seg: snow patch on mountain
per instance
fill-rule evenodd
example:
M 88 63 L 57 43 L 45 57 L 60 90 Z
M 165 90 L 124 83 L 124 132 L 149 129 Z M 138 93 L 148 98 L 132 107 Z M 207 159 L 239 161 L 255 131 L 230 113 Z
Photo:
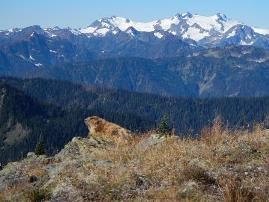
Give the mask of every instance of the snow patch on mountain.
M 213 30 L 220 32 L 225 32 L 235 25 L 239 24 L 238 22 L 227 18 L 225 15 L 222 14 L 218 14 L 213 16 L 207 16 L 193 15 L 190 17 L 184 18 L 182 19 L 186 19 L 187 24 L 190 26 L 192 26 L 196 24 L 208 31 Z
M 49 50 L 50 52 L 56 54 L 58 52 L 54 50 Z
M 201 31 L 201 30 L 194 27 L 190 27 L 183 35 L 182 37 L 185 39 L 191 39 L 197 41 L 199 41 L 205 38 L 206 37 L 210 36 L 208 32 L 204 31 Z
M 91 34 L 95 32 L 97 28 L 95 27 L 86 27 L 88 28 L 80 29 L 79 31 L 84 34 Z
M 154 33 L 155 36 L 160 39 L 163 38 L 163 34 L 159 33 L 161 32 L 158 32 Z
M 32 56 L 31 54 L 29 57 L 30 60 L 35 61 L 35 57 L 34 59 Z
M 229 34 L 228 32 L 227 38 L 230 38 L 235 36 L 236 34 L 236 30 L 231 31 Z
M 25 56 L 24 56 L 21 54 L 20 53 L 19 57 L 24 60 L 26 60 Z
M 269 60 L 269 57 L 264 57 L 266 58 L 252 59 L 247 60 L 249 61 L 259 63 L 263 63 Z
M 40 63 L 38 63 L 34 65 L 37 67 L 42 67 L 44 65 Z
M 98 29 L 96 32 L 97 35 L 101 35 L 102 36 L 106 35 L 106 32 L 107 34 L 110 30 L 107 28 L 101 28 L 103 29 Z
M 269 29 L 262 29 L 254 27 L 253 26 L 253 30 L 257 33 L 264 35 L 269 35 Z
M 154 26 L 156 23 L 156 21 L 145 23 L 132 21 L 128 19 L 120 17 L 112 17 L 109 21 L 114 27 L 118 28 L 122 31 L 124 31 L 131 27 L 135 28 L 137 31 L 150 32 L 154 31 Z
M 254 43 L 255 42 L 251 41 L 248 42 L 244 40 L 241 40 L 240 43 L 240 45 L 246 46 L 249 45 L 253 45 Z
M 180 21 L 178 17 L 172 17 L 172 18 L 160 20 L 158 23 L 160 26 L 164 31 L 168 31 L 171 27 L 172 25 L 176 25 L 180 23 Z

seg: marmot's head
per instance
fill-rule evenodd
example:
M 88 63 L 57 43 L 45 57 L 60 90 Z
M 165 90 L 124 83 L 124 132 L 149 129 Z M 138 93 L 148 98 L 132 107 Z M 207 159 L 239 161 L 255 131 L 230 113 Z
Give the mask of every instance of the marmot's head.
M 92 131 L 93 132 L 101 132 L 103 129 L 105 121 L 102 119 L 96 116 L 92 116 L 94 117 L 90 117 L 86 119 L 85 118 L 85 123 L 88 128 L 91 134 Z

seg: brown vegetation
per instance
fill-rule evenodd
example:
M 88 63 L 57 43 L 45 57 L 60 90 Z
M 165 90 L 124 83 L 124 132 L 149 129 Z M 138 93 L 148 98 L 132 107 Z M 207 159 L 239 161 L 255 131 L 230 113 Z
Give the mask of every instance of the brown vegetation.
M 127 145 L 118 145 L 96 150 L 91 153 L 91 158 L 85 161 L 85 153 L 80 158 L 82 167 L 76 167 L 72 166 L 73 161 L 69 163 L 65 162 L 65 166 L 69 168 L 58 173 L 57 180 L 52 180 L 48 183 L 44 185 L 47 191 L 52 192 L 51 197 L 56 197 L 57 194 L 55 190 L 59 189 L 59 183 L 63 184 L 70 183 L 70 190 L 75 190 L 74 198 L 80 197 L 79 201 L 176 201 L 225 201 L 229 202 L 252 201 L 268 201 L 269 195 L 269 132 L 260 126 L 250 133 L 246 131 L 240 131 L 230 130 L 222 125 L 220 120 L 216 119 L 215 124 L 210 128 L 204 129 L 200 139 L 189 139 L 179 138 L 175 136 L 160 136 L 151 133 L 136 139 Z M 5 196 L 11 196 L 10 192 L 17 192 L 13 189 L 0 192 L 0 201 L 6 199 Z M 69 191 L 68 197 L 63 198 L 67 201 L 70 200 L 71 191 Z M 36 195 L 36 192 L 31 192 L 30 196 Z M 86 146 L 82 145 L 79 150 Z

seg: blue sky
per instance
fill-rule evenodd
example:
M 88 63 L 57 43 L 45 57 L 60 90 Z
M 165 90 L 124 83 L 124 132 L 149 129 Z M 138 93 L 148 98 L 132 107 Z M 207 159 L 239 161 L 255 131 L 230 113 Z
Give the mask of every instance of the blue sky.
M 23 27 L 36 24 L 46 27 L 53 26 L 67 27 L 68 26 L 76 28 L 88 26 L 93 21 L 102 17 L 109 17 L 114 15 L 126 17 L 138 21 L 148 21 L 172 16 L 178 13 L 190 12 L 205 15 L 212 15 L 219 12 L 221 13 L 225 13 L 228 17 L 233 18 L 251 25 L 255 25 L 262 28 L 269 28 L 269 0 L 0 0 L 0 29 L 5 29 L 15 27 Z

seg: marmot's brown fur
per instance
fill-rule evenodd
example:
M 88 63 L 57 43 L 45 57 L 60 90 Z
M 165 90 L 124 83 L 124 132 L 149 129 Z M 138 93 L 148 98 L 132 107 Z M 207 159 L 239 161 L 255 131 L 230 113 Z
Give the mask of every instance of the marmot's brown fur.
M 117 125 L 118 124 L 111 123 L 103 119 L 96 116 L 95 116 L 85 119 L 85 123 L 87 126 L 90 132 L 89 131 L 89 136 L 109 142 L 113 142 L 117 144 L 128 143 L 132 136 L 130 131 Z

